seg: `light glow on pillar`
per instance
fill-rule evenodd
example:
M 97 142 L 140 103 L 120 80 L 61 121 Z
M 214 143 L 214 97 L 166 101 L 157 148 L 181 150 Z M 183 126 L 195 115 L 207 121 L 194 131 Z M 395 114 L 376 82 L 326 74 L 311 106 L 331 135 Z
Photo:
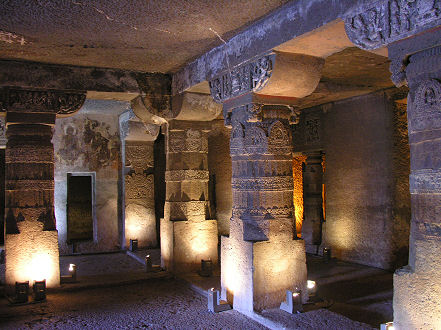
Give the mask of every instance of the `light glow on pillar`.
M 17 267 L 17 273 L 20 273 L 19 277 L 30 281 L 31 284 L 35 281 L 41 281 L 45 279 L 51 278 L 54 271 L 55 266 L 50 256 L 46 253 L 42 252 L 42 253 L 35 254 L 32 258 L 29 263 L 22 264 L 22 267 Z
M 303 178 L 302 165 L 306 160 L 306 156 L 301 155 L 293 158 L 293 181 L 294 185 L 293 190 L 293 199 L 295 210 L 296 231 L 299 238 L 301 238 L 301 232 L 303 220 Z

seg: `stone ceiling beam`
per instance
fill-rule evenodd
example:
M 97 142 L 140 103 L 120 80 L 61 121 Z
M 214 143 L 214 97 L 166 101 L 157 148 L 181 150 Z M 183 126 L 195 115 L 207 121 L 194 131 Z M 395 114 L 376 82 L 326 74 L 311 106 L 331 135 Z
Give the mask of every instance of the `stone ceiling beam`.
M 364 5 L 366 6 L 372 1 L 366 0 L 301 0 L 290 2 L 255 23 L 223 44 L 209 51 L 173 75 L 173 94 L 178 94 L 201 82 L 211 79 L 227 69 L 231 70 L 236 66 L 268 52 L 286 42 L 338 19 L 347 17 Z
M 88 98 L 130 100 L 141 94 L 147 96 L 151 99 L 169 97 L 171 93 L 171 79 L 169 75 L 158 73 L 149 73 L 111 69 L 48 64 L 32 62 L 5 60 L 0 60 L 0 87 L 10 86 L 15 87 L 65 90 L 88 91 Z

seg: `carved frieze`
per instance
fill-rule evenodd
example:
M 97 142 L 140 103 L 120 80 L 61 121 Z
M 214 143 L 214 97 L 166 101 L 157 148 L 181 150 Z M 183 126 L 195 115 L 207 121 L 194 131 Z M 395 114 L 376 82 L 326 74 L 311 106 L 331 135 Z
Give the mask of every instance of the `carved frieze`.
M 346 31 L 351 41 L 362 49 L 376 49 L 395 41 L 402 39 L 421 31 L 426 28 L 430 28 L 441 24 L 441 0 L 381 0 L 373 3 L 366 9 L 351 16 L 346 18 L 345 25 Z
M 317 115 L 313 114 L 315 115 L 307 115 L 305 116 L 304 127 L 304 139 L 305 145 L 310 145 L 318 143 L 320 143 L 321 139 L 320 134 L 320 125 L 321 127 L 320 119 Z
M 76 112 L 83 104 L 86 98 L 86 94 L 84 93 L 49 90 L 40 90 L 12 88 L 5 88 L 3 91 L 3 107 L 4 111 L 25 112 L 43 112 L 56 113 L 60 115 L 67 115 Z
M 284 191 L 293 189 L 293 181 L 292 177 L 284 176 L 276 176 L 272 177 L 265 177 L 243 178 L 232 178 L 232 188 L 239 190 L 255 190 L 259 189 L 261 191 Z
M 170 170 L 165 172 L 165 181 L 167 182 L 171 182 L 192 181 L 196 180 L 201 181 L 208 181 L 209 179 L 209 171 L 205 170 Z
M 235 68 L 228 72 L 220 76 L 213 79 L 209 84 L 212 97 L 217 102 L 222 102 L 231 98 L 250 92 L 256 92 L 262 89 L 267 83 L 272 73 L 275 55 L 268 55 L 260 58 L 253 62 L 245 64 Z

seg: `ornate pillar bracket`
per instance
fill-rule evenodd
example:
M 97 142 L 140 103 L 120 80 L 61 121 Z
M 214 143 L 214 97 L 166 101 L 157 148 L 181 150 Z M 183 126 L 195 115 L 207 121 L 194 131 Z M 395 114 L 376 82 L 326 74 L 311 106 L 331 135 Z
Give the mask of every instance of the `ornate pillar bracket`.
M 441 25 L 441 0 L 381 0 L 362 7 L 351 15 L 345 18 L 345 24 L 346 32 L 350 40 L 357 46 L 363 49 L 369 50 L 387 46 L 395 42 L 412 36 Z M 401 58 L 391 58 L 391 64 L 392 80 L 398 87 L 406 84 L 405 68 L 407 61 L 407 57 Z

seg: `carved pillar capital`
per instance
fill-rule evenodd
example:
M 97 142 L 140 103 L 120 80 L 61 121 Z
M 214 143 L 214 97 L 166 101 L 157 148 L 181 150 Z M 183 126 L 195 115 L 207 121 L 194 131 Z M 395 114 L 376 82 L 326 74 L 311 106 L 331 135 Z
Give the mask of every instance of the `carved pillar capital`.
M 3 111 L 9 112 L 26 113 L 48 113 L 63 116 L 70 115 L 79 110 L 84 103 L 86 96 L 86 92 L 76 92 L 56 90 L 23 89 L 14 87 L 6 87 L 1 90 L 0 104 Z
M 216 118 L 221 113 L 222 107 L 214 102 L 210 96 L 204 94 L 184 92 L 184 93 L 171 97 L 171 104 L 163 111 L 156 111 L 154 107 L 147 103 L 145 98 L 139 97 L 135 98 L 132 102 L 132 108 L 136 115 L 145 122 L 159 124 L 172 120 L 193 121 L 210 121 Z

